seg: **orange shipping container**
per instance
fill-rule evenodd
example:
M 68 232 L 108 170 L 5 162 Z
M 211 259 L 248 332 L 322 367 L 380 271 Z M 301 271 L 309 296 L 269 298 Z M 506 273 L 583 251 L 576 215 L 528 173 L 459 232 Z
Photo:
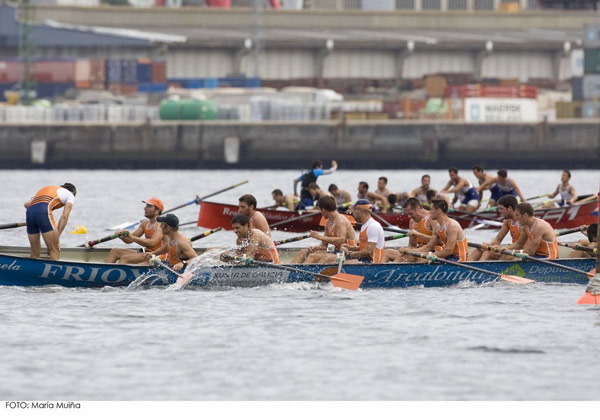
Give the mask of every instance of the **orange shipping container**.
M 20 81 L 23 76 L 23 71 L 22 64 L 18 61 L 0 61 L 0 83 L 16 83 Z
M 40 60 L 35 62 L 33 69 L 35 76 L 35 81 L 43 83 L 75 83 L 75 61 L 71 60 L 57 60 L 53 61 L 49 60 Z
M 152 83 L 167 83 L 167 78 L 166 61 L 161 60 L 159 61 L 152 61 Z

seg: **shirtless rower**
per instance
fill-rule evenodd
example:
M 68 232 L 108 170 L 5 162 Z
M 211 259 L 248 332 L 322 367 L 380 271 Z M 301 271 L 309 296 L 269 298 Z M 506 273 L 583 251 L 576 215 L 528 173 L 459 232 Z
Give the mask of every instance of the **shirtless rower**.
M 278 252 L 271 238 L 262 231 L 258 229 L 251 228 L 250 224 L 250 220 L 245 214 L 240 214 L 233 217 L 232 222 L 232 227 L 237 237 L 236 243 L 239 248 L 236 252 L 239 256 L 244 255 L 257 261 L 261 261 L 279 264 L 279 257 Z M 226 253 L 221 257 L 226 258 Z
M 426 204 L 429 202 L 427 198 L 427 193 L 430 188 L 431 177 L 427 173 L 421 177 L 421 186 L 417 187 L 411 192 L 410 196 L 415 198 L 422 204 Z
M 577 242 L 577 245 L 580 245 L 592 248 L 598 248 L 598 239 L 597 241 L 598 233 L 598 223 L 591 223 L 585 230 L 586 236 L 587 234 L 587 239 L 582 239 Z M 593 253 L 579 250 L 575 250 L 569 254 L 567 258 L 594 258 L 597 256 Z M 574 244 L 571 244 L 571 246 L 574 250 Z
M 490 246 L 500 245 L 507 233 L 510 233 L 512 243 L 517 242 L 520 236 L 520 226 L 515 213 L 515 209 L 519 203 L 514 195 L 505 195 L 499 199 L 497 205 L 498 211 L 503 218 L 503 223 L 497 235 L 491 242 L 481 244 L 484 245 L 492 245 Z M 513 259 L 512 257 L 499 253 L 491 251 L 483 251 L 478 248 L 472 251 L 468 259 L 470 261 L 482 261 L 503 259 L 501 260 Z
M 302 250 L 292 259 L 292 264 L 311 263 L 331 264 L 336 262 L 337 257 L 335 253 L 330 253 L 326 251 L 329 244 L 334 245 L 336 250 L 339 250 L 343 244 L 347 244 L 351 246 L 356 246 L 356 235 L 352 224 L 347 216 L 338 213 L 335 201 L 333 197 L 325 196 L 319 199 L 319 207 L 322 215 L 326 222 L 324 236 L 314 230 L 310 232 L 311 237 L 321 241 L 320 245 Z
M 551 225 L 547 222 L 534 216 L 534 210 L 530 203 L 519 203 L 514 210 L 521 229 L 519 240 L 505 248 L 509 250 L 517 250 L 522 249 L 524 253 L 536 258 L 555 260 L 559 255 L 559 250 L 555 232 Z M 504 247 L 499 248 L 504 249 Z
M 160 223 L 160 226 L 163 236 L 161 247 L 154 251 L 144 253 L 148 260 L 155 256 L 166 254 L 165 262 L 175 270 L 179 271 L 187 265 L 188 261 L 198 256 L 189 239 L 179 232 L 179 218 L 173 214 L 166 214 L 168 215 L 156 217 L 156 221 Z
M 348 259 L 346 264 L 367 263 L 382 263 L 385 250 L 385 235 L 380 223 L 371 217 L 372 205 L 368 200 L 361 199 L 356 202 L 352 208 L 353 217 L 362 224 L 360 233 L 358 246 L 344 244 L 340 247 L 345 253 Z
M 311 195 L 313 199 L 313 203 L 318 207 L 319 198 L 332 195 L 329 192 L 321 190 L 321 189 L 317 183 L 311 183 L 308 187 L 309 192 Z
M 577 200 L 577 195 L 574 187 L 570 184 L 571 174 L 569 170 L 564 170 L 561 175 L 561 183 L 557 187 L 554 192 L 547 196 L 551 199 L 560 194 L 561 201 L 558 203 L 550 202 L 543 206 L 543 208 L 548 208 L 561 207 L 567 205 L 574 205 Z
M 441 200 L 446 201 L 449 207 L 451 206 L 451 200 L 447 194 L 443 192 L 438 192 L 434 189 L 430 189 L 426 194 L 427 198 L 427 203 L 430 207 L 431 203 L 436 200 Z
M 336 184 L 330 184 L 328 188 L 328 190 L 332 195 L 335 198 L 336 204 L 339 207 L 343 205 L 351 202 L 352 200 L 350 192 L 344 190 L 340 190 Z
M 154 197 L 142 202 L 145 204 L 143 216 L 147 218 L 139 224 L 135 231 L 129 232 L 126 236 L 122 236 L 118 239 L 127 244 L 135 243 L 145 248 L 145 252 L 152 252 L 161 247 L 163 233 L 160 227 L 160 223 L 155 219 L 160 215 L 164 209 L 164 203 L 158 198 Z M 104 260 L 105 263 L 139 264 L 146 262 L 146 258 L 145 254 L 130 249 L 120 248 L 112 248 Z M 119 231 L 115 233 L 120 233 L 123 231 Z
M 378 177 L 377 188 L 374 193 L 380 194 L 382 196 L 387 198 L 390 194 L 393 194 L 392 191 L 387 188 L 388 181 L 387 177 Z
M 478 195 L 480 205 L 483 198 L 483 191 L 486 189 L 490 189 L 495 187 L 495 183 L 492 182 L 494 178 L 492 174 L 485 172 L 485 171 L 482 165 L 479 164 L 472 167 L 472 171 L 474 175 L 477 179 L 479 184 L 479 188 L 476 188 Z
M 28 238 L 30 245 L 30 258 L 40 258 L 41 248 L 40 234 L 45 242 L 50 260 L 59 260 L 60 256 L 60 236 L 64 230 L 68 222 L 69 216 L 75 201 L 75 197 L 77 193 L 76 187 L 69 182 L 59 186 L 55 185 L 47 186 L 39 190 L 36 195 L 24 203 L 26 210 L 26 222 Z M 53 216 L 53 211 L 62 208 L 63 208 L 62 214 L 57 226 Z
M 293 190 L 295 195 L 297 190 L 297 184 L 301 182 L 300 202 L 296 210 L 301 210 L 306 207 L 313 206 L 313 200 L 308 190 L 308 186 L 312 183 L 317 181 L 318 177 L 322 175 L 330 174 L 337 170 L 337 162 L 332 159 L 330 170 L 323 170 L 323 166 L 322 162 L 318 161 L 313 162 L 312 167 L 310 170 L 304 173 L 298 178 L 294 180 L 294 186 Z
M 253 195 L 249 194 L 243 194 L 239 199 L 239 213 L 244 215 L 248 217 L 250 222 L 250 229 L 259 229 L 270 237 L 271 237 L 270 229 L 267 221 L 265 217 L 261 212 L 256 210 L 257 204 L 257 200 Z
M 458 174 L 458 169 L 453 167 L 448 170 L 450 179 L 441 192 L 455 193 L 452 203 L 455 209 L 467 212 L 474 212 L 479 206 L 479 198 L 477 192 L 471 183 L 467 178 L 461 177 Z M 458 206 L 454 203 L 459 202 Z
M 285 195 L 283 193 L 280 189 L 276 189 L 272 191 L 272 197 L 275 202 L 275 208 L 280 207 L 286 207 L 289 211 L 294 211 L 296 207 L 299 202 L 299 198 L 291 194 Z
M 432 203 L 430 214 L 430 218 L 438 223 L 437 227 L 433 232 L 432 238 L 422 247 L 418 249 L 418 252 L 429 252 L 435 250 L 434 255 L 438 257 L 453 261 L 465 262 L 468 257 L 468 242 L 465 234 L 459 223 L 455 219 L 450 219 L 447 215 L 449 208 L 447 202 L 442 200 L 437 200 Z M 438 244 L 443 246 L 436 250 Z
M 371 192 L 369 190 L 369 185 L 367 182 L 361 181 L 358 186 L 358 192 L 357 196 L 358 200 L 365 200 L 369 201 L 372 205 L 376 205 L 380 203 L 383 212 L 387 212 L 390 207 L 389 200 L 388 202 L 387 198 L 377 193 Z
M 491 197 L 488 203 L 488 207 L 494 207 L 501 197 L 508 195 L 518 196 L 521 202 L 525 202 L 525 199 L 514 179 L 509 178 L 506 169 L 501 169 L 497 171 L 497 176 L 486 180 L 482 183 L 480 182 L 480 186 L 477 192 L 489 189 L 491 193 Z
M 415 250 L 424 246 L 431 240 L 434 230 L 438 228 L 438 223 L 431 219 L 429 212 L 423 208 L 421 204 L 416 197 L 411 197 L 404 202 L 404 213 L 410 217 L 408 234 L 409 238 L 409 250 Z M 419 259 L 409 255 L 405 255 L 396 250 L 386 248 L 383 262 L 387 262 L 391 261 L 398 262 L 414 262 Z

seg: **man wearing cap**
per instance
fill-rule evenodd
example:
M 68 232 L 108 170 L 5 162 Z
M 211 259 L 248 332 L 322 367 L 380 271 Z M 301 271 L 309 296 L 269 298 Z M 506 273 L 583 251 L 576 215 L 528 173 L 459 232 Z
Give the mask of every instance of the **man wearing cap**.
M 156 217 L 156 221 L 160 223 L 160 227 L 164 236 L 160 248 L 154 251 L 145 253 L 145 256 L 149 261 L 153 256 L 166 255 L 165 262 L 177 271 L 181 270 L 186 265 L 188 261 L 198 256 L 193 248 L 189 239 L 179 232 L 179 218 L 173 214 L 166 214 L 168 215 Z
M 347 244 L 342 244 L 341 249 L 345 252 L 348 259 L 347 263 L 382 263 L 385 247 L 384 231 L 380 223 L 371 217 L 372 205 L 368 200 L 361 199 L 356 202 L 352 209 L 352 214 L 357 221 L 362 224 L 361 230 L 359 236 L 359 246 L 351 246 Z
M 164 209 L 164 205 L 161 199 L 154 197 L 142 202 L 146 204 L 144 208 L 144 216 L 147 220 L 142 221 L 134 232 L 128 232 L 126 236 L 121 236 L 119 239 L 127 244 L 135 243 L 144 247 L 146 252 L 151 252 L 160 248 L 163 235 L 160 225 L 156 219 Z M 138 264 L 146 262 L 144 254 L 130 249 L 114 248 L 109 253 L 104 261 L 108 263 Z M 120 233 L 124 231 L 119 231 L 115 233 Z
M 30 255 L 31 258 L 40 258 L 41 247 L 40 232 L 46 245 L 50 259 L 54 260 L 58 260 L 60 256 L 60 236 L 66 226 L 74 202 L 77 191 L 74 185 L 69 182 L 59 186 L 47 186 L 41 189 L 30 199 L 25 203 L 27 232 L 31 248 Z M 61 217 L 57 226 L 53 216 L 53 211 L 64 207 Z

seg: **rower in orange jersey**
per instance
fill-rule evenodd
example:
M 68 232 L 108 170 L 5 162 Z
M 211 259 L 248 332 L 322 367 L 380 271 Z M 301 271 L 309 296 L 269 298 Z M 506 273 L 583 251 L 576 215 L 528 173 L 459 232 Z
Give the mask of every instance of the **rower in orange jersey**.
M 517 241 L 505 248 L 511 250 L 517 250 L 522 249 L 524 253 L 537 258 L 553 260 L 559 257 L 559 249 L 555 232 L 551 225 L 547 222 L 534 216 L 534 210 L 530 203 L 519 203 L 515 209 L 515 213 L 520 226 L 520 233 L 521 235 Z
M 278 252 L 271 238 L 259 229 L 252 229 L 250 226 L 250 220 L 246 215 L 238 214 L 232 218 L 232 227 L 237 237 L 236 243 L 239 248 L 235 254 L 244 255 L 257 261 L 261 261 L 279 264 L 279 257 Z M 226 254 L 221 257 L 226 259 Z
M 515 213 L 515 209 L 518 204 L 517 198 L 512 195 L 505 195 L 499 199 L 497 205 L 498 211 L 503 218 L 504 218 L 503 223 L 496 237 L 489 243 L 483 243 L 484 246 L 490 245 L 491 246 L 500 245 L 505 236 L 510 233 L 512 242 L 514 245 L 519 239 L 521 234 L 520 230 L 520 226 Z M 483 251 L 480 249 L 474 249 L 469 256 L 468 261 L 476 261 L 497 260 L 499 259 L 506 260 L 515 259 L 513 257 L 492 251 Z
M 41 247 L 40 232 L 46 245 L 50 259 L 54 260 L 58 260 L 60 256 L 60 236 L 66 227 L 73 204 L 74 204 L 77 191 L 74 185 L 70 183 L 66 183 L 60 186 L 47 186 L 39 190 L 36 195 L 27 201 L 24 205 L 26 209 L 26 221 L 28 237 L 31 247 L 30 258 L 40 258 Z M 53 216 L 53 211 L 64 207 L 61 217 L 57 226 Z
M 173 214 L 166 214 L 168 215 L 156 217 L 156 221 L 160 223 L 160 227 L 163 234 L 161 247 L 154 251 L 145 253 L 146 258 L 149 260 L 154 256 L 158 256 L 166 254 L 165 262 L 175 270 L 178 271 L 185 267 L 188 261 L 198 256 L 189 239 L 179 232 L 179 218 Z
M 161 247 L 163 233 L 160 227 L 160 223 L 155 219 L 160 215 L 164 209 L 164 203 L 158 198 L 154 197 L 142 202 L 145 203 L 144 212 L 146 219 L 140 223 L 134 232 L 128 232 L 127 236 L 121 236 L 120 239 L 127 244 L 135 243 L 143 247 L 146 252 L 152 252 Z M 106 257 L 104 262 L 109 263 L 114 263 L 119 262 L 123 264 L 140 264 L 146 262 L 146 258 L 144 254 L 131 249 L 119 248 L 113 248 Z M 117 233 L 123 232 L 119 230 Z
M 371 217 L 372 207 L 371 203 L 367 200 L 361 200 L 356 202 L 352 208 L 353 217 L 362 224 L 361 230 L 359 236 L 359 242 L 358 246 L 352 246 L 344 243 L 341 247 L 348 257 L 347 264 L 366 263 L 382 263 L 385 249 L 385 235 L 380 223 Z
M 412 197 L 404 202 L 404 213 L 410 217 L 408 234 L 409 238 L 409 249 L 413 251 L 426 245 L 433 238 L 433 232 L 438 228 L 438 223 L 431 218 L 429 212 L 422 207 L 422 205 L 416 197 Z M 394 249 L 386 249 L 383 262 L 413 262 L 422 260 L 410 255 L 405 255 Z
M 326 221 L 325 226 L 325 234 L 323 235 L 315 231 L 310 232 L 312 238 L 322 241 L 320 245 L 302 250 L 296 255 L 292 261 L 293 264 L 308 263 L 332 264 L 336 262 L 337 257 L 335 253 L 327 252 L 328 245 L 334 245 L 335 250 L 339 250 L 344 243 L 351 246 L 357 246 L 356 235 L 352 223 L 347 216 L 338 213 L 335 199 L 330 196 L 324 196 L 319 199 L 319 208 L 323 217 Z
M 249 217 L 250 229 L 258 229 L 270 237 L 271 237 L 270 229 L 267 221 L 265 217 L 261 212 L 256 210 L 257 206 L 257 200 L 253 195 L 249 194 L 243 194 L 239 199 L 239 213 Z
M 437 200 L 432 203 L 430 211 L 430 218 L 438 223 L 438 227 L 434 230 L 432 238 L 426 245 L 418 249 L 419 252 L 428 252 L 434 250 L 437 244 L 441 244 L 442 248 L 434 252 L 434 255 L 452 261 L 465 262 L 468 257 L 468 242 L 465 234 L 459 223 L 455 220 L 448 217 L 448 205 L 446 201 L 441 200 Z

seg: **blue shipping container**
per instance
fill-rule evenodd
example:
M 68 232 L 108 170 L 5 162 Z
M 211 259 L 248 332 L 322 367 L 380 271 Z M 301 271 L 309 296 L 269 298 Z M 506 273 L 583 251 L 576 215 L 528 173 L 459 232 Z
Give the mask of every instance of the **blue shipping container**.
M 127 85 L 133 85 L 138 83 L 137 76 L 137 60 L 133 59 L 121 59 L 121 64 L 122 78 L 120 82 Z
M 138 60 L 137 65 L 137 79 L 138 83 L 151 83 L 152 81 L 152 63 L 140 63 Z
M 206 88 L 211 89 L 215 89 L 219 87 L 219 79 L 215 78 L 204 78 L 203 81 L 203 87 Z
M 113 83 L 121 83 L 122 73 L 121 60 L 117 59 L 107 59 L 106 62 L 106 84 Z
M 166 92 L 167 86 L 167 84 L 163 83 L 140 83 L 138 86 L 138 92 L 149 93 L 161 93 Z
M 75 84 L 69 83 L 37 83 L 36 86 L 37 98 L 41 99 L 44 98 L 52 98 L 56 96 L 63 96 L 67 90 L 71 89 L 75 89 Z

